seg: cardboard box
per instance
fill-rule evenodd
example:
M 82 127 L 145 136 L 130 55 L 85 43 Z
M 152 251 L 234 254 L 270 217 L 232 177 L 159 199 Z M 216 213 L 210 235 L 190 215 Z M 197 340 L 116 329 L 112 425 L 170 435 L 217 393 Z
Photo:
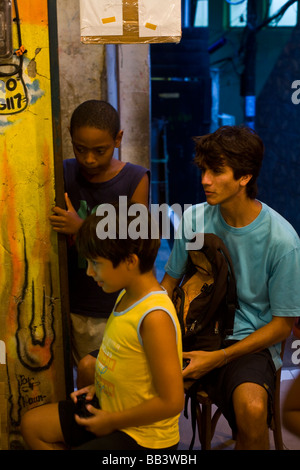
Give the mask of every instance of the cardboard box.
M 176 43 L 180 42 L 181 36 L 181 0 L 80 0 L 80 12 L 81 42 L 85 44 L 123 44 L 146 43 Z

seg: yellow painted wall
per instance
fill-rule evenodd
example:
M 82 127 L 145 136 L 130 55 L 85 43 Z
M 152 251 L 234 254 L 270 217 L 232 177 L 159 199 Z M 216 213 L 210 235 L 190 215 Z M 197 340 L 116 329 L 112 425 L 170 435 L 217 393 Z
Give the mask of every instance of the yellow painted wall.
M 1 217 L 0 236 L 0 382 L 5 383 L 8 415 L 8 429 L 1 426 L 0 449 L 8 445 L 5 441 L 6 430 L 10 443 L 19 439 L 18 431 L 21 415 L 29 408 L 58 400 L 65 397 L 65 390 L 59 273 L 57 238 L 48 221 L 55 197 L 54 165 L 51 100 L 51 79 L 49 55 L 47 0 L 18 0 L 22 39 L 26 52 L 24 56 L 22 76 L 0 77 L 0 213 Z M 18 49 L 16 24 L 13 24 L 14 49 Z M 3 363 L 4 350 L 6 354 L 6 367 Z M 0 72 L 10 70 L 6 67 L 0 67 Z M 18 58 L 14 55 L 12 61 L 18 63 Z

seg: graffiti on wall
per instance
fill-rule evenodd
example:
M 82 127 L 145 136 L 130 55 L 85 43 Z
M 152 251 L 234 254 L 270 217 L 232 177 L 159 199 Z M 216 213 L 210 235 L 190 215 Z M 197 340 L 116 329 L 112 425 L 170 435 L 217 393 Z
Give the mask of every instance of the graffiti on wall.
M 21 416 L 27 409 L 60 399 L 65 397 L 63 347 L 57 238 L 49 223 L 49 218 L 55 197 L 51 94 L 51 79 L 49 57 L 49 43 L 47 13 L 47 0 L 18 0 L 24 46 L 21 63 L 23 68 L 15 73 L 10 63 L 5 69 L 5 76 L 0 72 L 0 206 L 1 218 L 0 241 L 0 344 L 5 345 L 8 390 L 9 431 L 12 436 L 18 434 Z M 18 64 L 21 56 L 14 54 L 12 61 Z

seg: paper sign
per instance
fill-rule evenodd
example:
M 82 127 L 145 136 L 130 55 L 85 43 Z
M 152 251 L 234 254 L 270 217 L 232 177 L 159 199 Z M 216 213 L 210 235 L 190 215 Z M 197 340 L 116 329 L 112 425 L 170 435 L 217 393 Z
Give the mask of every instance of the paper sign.
M 95 0 L 80 0 L 81 31 L 81 36 L 114 36 L 123 34 L 123 0 L 115 0 L 112 2 L 107 0 L 103 1 Z
M 152 37 L 155 30 L 155 36 L 179 36 L 181 29 L 181 4 L 180 0 L 138 0 L 139 24 L 139 33 L 140 37 Z
M 179 42 L 181 38 L 181 0 L 80 0 L 81 42 L 87 44 L 103 44 L 142 43 Z

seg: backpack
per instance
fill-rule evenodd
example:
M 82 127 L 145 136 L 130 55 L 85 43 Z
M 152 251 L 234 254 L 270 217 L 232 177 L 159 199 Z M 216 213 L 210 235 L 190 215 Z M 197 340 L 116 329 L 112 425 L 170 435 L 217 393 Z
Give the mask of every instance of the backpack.
M 228 250 L 221 239 L 213 234 L 204 234 L 204 242 L 201 250 L 189 250 L 188 255 L 188 261 L 186 273 L 181 282 L 173 291 L 173 302 L 175 306 L 181 328 L 183 351 L 203 350 L 210 351 L 221 349 L 224 345 L 225 337 L 233 333 L 235 311 L 238 306 L 235 276 L 231 259 Z M 192 437 L 189 450 L 193 449 L 196 425 L 197 391 L 201 379 L 193 381 L 186 393 L 184 416 L 188 418 L 187 408 L 189 399 L 191 400 L 191 411 Z
M 235 277 L 232 262 L 228 250 L 221 239 L 217 235 L 205 233 L 203 247 L 199 250 L 189 250 L 187 270 L 179 286 L 174 289 L 172 299 L 176 309 L 181 328 L 183 351 L 203 350 L 210 351 L 221 349 L 226 336 L 232 334 L 233 328 L 235 311 L 238 305 L 237 298 Z

